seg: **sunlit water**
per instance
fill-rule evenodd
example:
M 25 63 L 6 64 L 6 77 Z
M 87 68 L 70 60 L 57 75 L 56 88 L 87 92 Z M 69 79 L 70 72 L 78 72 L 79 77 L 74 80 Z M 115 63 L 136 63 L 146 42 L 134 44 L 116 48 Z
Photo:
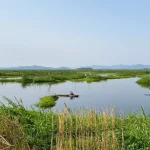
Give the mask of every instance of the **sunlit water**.
M 146 88 L 142 88 L 142 87 L 135 83 L 138 79 L 139 78 L 131 78 L 127 79 L 116 79 L 99 82 L 89 83 L 83 82 L 77 83 L 68 81 L 68 82 L 58 84 L 54 85 L 35 85 L 33 84 L 24 88 L 20 84 L 16 83 L 12 83 L 0 84 L 0 93 L 1 97 L 5 96 L 13 100 L 15 100 L 14 96 L 18 99 L 22 99 L 23 100 L 23 104 L 28 107 L 37 103 L 40 97 L 53 94 L 53 93 L 60 94 L 69 94 L 70 91 L 73 91 L 74 93 L 79 95 L 79 98 L 77 98 L 70 100 L 70 98 L 66 97 L 61 97 L 57 100 L 57 104 L 56 105 L 53 109 L 55 110 L 59 110 L 64 108 L 64 103 L 66 103 L 69 108 L 77 109 L 81 106 L 97 109 L 105 108 L 109 108 L 113 106 L 118 110 L 122 110 L 121 109 L 125 112 L 131 112 L 136 111 L 141 109 L 141 106 L 144 106 L 146 112 L 150 112 L 150 96 L 146 96 L 143 94 L 150 94 L 150 90 Z

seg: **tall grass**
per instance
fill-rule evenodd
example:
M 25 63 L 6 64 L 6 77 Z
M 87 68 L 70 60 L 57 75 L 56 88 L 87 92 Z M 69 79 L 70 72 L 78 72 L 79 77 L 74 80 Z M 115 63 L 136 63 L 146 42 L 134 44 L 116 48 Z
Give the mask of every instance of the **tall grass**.
M 94 150 L 103 150 L 103 149 L 107 150 L 111 150 L 115 149 L 116 150 L 120 150 L 122 147 L 122 141 L 123 141 L 119 136 L 121 135 L 117 135 L 118 132 L 116 128 L 115 122 L 115 118 L 113 109 L 109 111 L 107 110 L 102 111 L 104 112 L 96 112 L 95 110 L 85 109 L 84 110 L 72 113 L 67 113 L 67 114 L 63 112 L 57 114 L 57 130 L 56 143 L 56 147 L 52 145 L 53 148 L 59 150 L 72 150 L 76 149 L 77 150 L 81 149 Z
M 122 146 L 121 130 L 119 131 L 116 127 L 115 116 L 113 108 L 110 111 L 106 110 L 96 112 L 96 110 L 87 109 L 83 109 L 79 111 L 72 111 L 66 107 L 63 111 L 55 113 L 48 111 L 44 112 L 39 110 L 26 110 L 21 103 L 16 104 L 8 99 L 5 100 L 9 103 L 9 106 L 1 105 L 0 109 L 1 115 L 1 119 L 0 126 L 1 130 L 0 135 L 5 138 L 6 141 L 15 149 L 38 149 L 67 150 L 73 150 L 86 149 L 90 150 L 96 149 L 103 150 L 103 149 L 107 150 L 111 150 L 116 149 L 120 150 Z
M 19 102 L 15 103 L 8 99 L 6 99 L 8 105 L 0 104 L 0 149 L 8 148 L 14 150 L 28 150 L 32 149 L 37 150 L 84 150 L 82 149 L 89 150 L 128 150 L 132 149 L 141 150 L 150 150 L 150 117 L 145 114 L 144 110 L 143 108 L 142 113 L 138 114 L 129 114 L 124 117 L 122 111 L 119 116 L 115 116 L 115 109 L 106 109 L 101 111 L 89 109 L 82 108 L 78 110 L 71 110 L 66 106 L 64 110 L 59 112 L 53 113 L 49 110 L 45 111 L 41 110 L 35 110 L 33 107 L 29 110 L 24 108 L 24 106 Z
M 13 120 L 12 121 L 11 116 L 2 114 L 0 116 L 0 149 L 4 150 L 5 149 L 9 149 L 14 150 L 19 149 L 28 150 L 30 149 L 25 136 L 24 132 L 22 128 L 19 124 L 17 120 Z

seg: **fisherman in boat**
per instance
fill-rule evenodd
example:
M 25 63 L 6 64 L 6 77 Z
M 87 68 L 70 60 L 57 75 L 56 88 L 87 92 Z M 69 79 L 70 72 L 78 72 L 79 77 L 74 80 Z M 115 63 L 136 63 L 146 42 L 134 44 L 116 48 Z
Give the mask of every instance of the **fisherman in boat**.
M 71 96 L 74 95 L 72 91 L 70 91 L 70 94 Z

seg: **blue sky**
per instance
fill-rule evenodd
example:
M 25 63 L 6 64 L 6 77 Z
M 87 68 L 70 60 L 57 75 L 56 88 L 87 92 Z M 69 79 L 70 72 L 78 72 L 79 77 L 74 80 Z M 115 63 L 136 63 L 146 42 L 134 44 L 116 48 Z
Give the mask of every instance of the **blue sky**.
M 149 58 L 150 52 L 150 1 L 146 0 L 126 0 L 124 1 L 118 0 L 54 0 L 4 0 L 0 2 L 0 53 L 1 51 L 0 64 L 1 67 L 14 66 L 37 65 L 57 67 L 61 66 L 76 67 L 91 65 L 104 65 L 127 64 L 150 64 Z

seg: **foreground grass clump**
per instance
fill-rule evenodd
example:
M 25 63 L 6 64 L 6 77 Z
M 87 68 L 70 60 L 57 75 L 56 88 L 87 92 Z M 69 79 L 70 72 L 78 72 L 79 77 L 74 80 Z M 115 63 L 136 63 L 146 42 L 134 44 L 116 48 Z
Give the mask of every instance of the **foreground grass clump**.
M 83 149 L 87 149 L 91 150 L 95 149 L 106 150 L 120 150 L 123 146 L 122 142 L 123 140 L 121 126 L 117 129 L 116 126 L 116 119 L 113 110 L 107 111 L 109 110 L 103 111 L 101 115 L 99 111 L 98 115 L 95 110 L 86 109 L 82 109 L 79 111 L 71 111 L 66 107 L 62 112 L 53 113 L 49 111 L 45 111 L 35 110 L 33 108 L 30 110 L 25 109 L 21 103 L 14 103 L 8 99 L 5 100 L 10 104 L 6 106 L 4 104 L 0 105 L 0 114 L 4 119 L 8 118 L 10 122 L 7 126 L 11 127 L 8 129 L 0 120 L 0 129 L 1 127 L 0 133 L 11 146 L 13 146 L 14 150 L 16 149 L 29 150 L 27 149 L 42 150 L 72 150 L 76 149 L 78 150 Z M 13 132 L 12 136 L 9 136 L 10 132 Z M 15 122 L 15 125 L 11 122 Z M 14 127 L 14 130 L 10 129 Z M 25 141 L 22 143 L 20 142 Z
M 137 81 L 137 83 L 144 87 L 150 88 L 150 75 L 146 75 L 148 76 L 143 76 L 142 78 Z
M 2 150 L 9 149 L 14 150 L 18 149 L 29 150 L 29 146 L 25 136 L 24 132 L 22 128 L 22 126 L 20 126 L 17 120 L 11 119 L 9 115 L 0 114 L 0 149 Z
M 56 105 L 56 102 L 55 102 L 58 98 L 58 96 L 54 95 L 50 96 L 46 96 L 39 99 L 41 100 L 36 104 L 37 107 L 44 108 L 50 108 Z
M 46 111 L 36 110 L 32 108 L 31 110 L 25 109 L 21 103 L 15 103 L 8 99 L 6 99 L 9 105 L 0 104 L 0 142 L 0 148 L 3 147 L 4 148 L 9 147 L 13 150 L 19 149 L 24 150 L 80 150 L 84 149 L 91 150 L 135 150 L 150 150 L 150 117 L 145 114 L 143 109 L 143 113 L 139 114 L 131 114 L 124 116 L 121 112 L 119 117 L 115 116 L 114 109 L 98 111 L 90 109 L 85 109 L 83 108 L 79 110 L 73 111 L 65 107 L 64 111 L 53 113 L 50 110 Z

